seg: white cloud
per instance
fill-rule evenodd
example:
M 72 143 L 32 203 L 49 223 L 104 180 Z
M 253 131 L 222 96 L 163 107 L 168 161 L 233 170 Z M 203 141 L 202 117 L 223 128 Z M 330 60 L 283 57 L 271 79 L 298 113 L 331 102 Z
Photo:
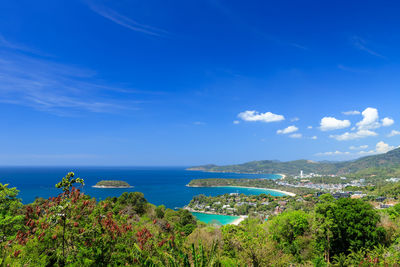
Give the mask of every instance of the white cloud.
M 291 122 L 295 122 L 301 120 L 297 117 L 295 117 L 290 120 Z
M 360 111 L 355 110 L 352 110 L 348 111 L 342 112 L 342 114 L 347 115 L 357 115 L 361 114 Z
M 394 120 L 388 117 L 383 118 L 380 124 L 379 120 L 379 116 L 378 111 L 376 108 L 367 107 L 362 113 L 363 119 L 359 122 L 356 124 L 358 128 L 358 130 L 367 130 L 376 129 L 382 127 L 386 127 L 390 126 L 394 124 Z
M 96 1 L 86 1 L 89 7 L 92 11 L 105 18 L 119 25 L 127 28 L 134 31 L 139 32 L 150 35 L 157 36 L 168 36 L 169 34 L 168 32 L 162 29 L 140 23 L 119 13 L 116 11 L 103 5 L 97 3 L 93 3 Z
M 302 138 L 302 134 L 300 133 L 297 133 L 289 135 L 290 138 Z
M 314 127 L 312 126 L 308 126 L 307 129 L 312 129 Z
M 312 136 L 311 139 L 313 140 L 317 140 L 319 138 L 316 136 Z
M 321 119 L 320 125 L 320 129 L 323 131 L 328 131 L 333 130 L 346 128 L 350 126 L 351 124 L 349 120 L 339 120 L 333 117 L 325 117 Z
M 377 143 L 376 148 L 376 152 L 379 153 L 385 153 L 389 151 L 394 149 L 396 147 L 392 146 L 391 146 L 387 144 L 382 141 L 381 141 Z
M 349 149 L 352 150 L 358 150 L 367 149 L 368 147 L 368 145 L 363 145 L 359 146 L 350 146 Z
M 270 122 L 274 122 L 281 121 L 285 119 L 283 115 L 274 114 L 270 112 L 260 113 L 256 111 L 252 110 L 254 111 L 245 111 L 238 114 L 238 117 L 245 121 L 259 121 L 268 123 Z
M 367 46 L 367 41 L 362 38 L 358 36 L 353 36 L 351 39 L 352 42 L 354 47 L 371 55 L 374 56 L 381 58 L 386 58 L 386 57 L 382 55 L 368 47 Z
M 356 124 L 358 128 L 352 128 L 352 132 L 347 132 L 343 134 L 339 135 L 331 135 L 330 137 L 340 141 L 347 140 L 352 140 L 359 139 L 372 136 L 377 136 L 378 134 L 371 130 L 379 128 L 383 126 L 389 126 L 393 125 L 394 121 L 393 119 L 386 117 L 379 122 L 379 118 L 378 109 L 369 107 L 362 112 L 363 119 Z M 389 134 L 390 137 L 394 135 Z M 322 126 L 322 120 L 321 122 L 321 128 Z
M 287 128 L 280 130 L 277 131 L 277 134 L 287 134 L 292 133 L 298 131 L 298 128 L 296 126 L 292 125 L 293 126 L 288 126 Z
M 241 122 L 237 120 L 235 120 L 234 119 L 233 124 L 239 124 Z
M 359 139 L 367 137 L 375 136 L 379 135 L 377 133 L 369 130 L 360 130 L 356 132 L 345 132 L 344 134 L 338 135 L 330 135 L 330 137 L 335 139 L 339 141 L 343 141 Z
M 333 156 L 344 155 L 348 155 L 351 153 L 349 152 L 344 152 L 336 150 L 337 151 L 329 152 L 325 152 L 317 153 L 317 155 L 322 156 Z
M 205 125 L 206 123 L 199 121 L 197 121 L 192 124 L 196 125 Z
M 375 108 L 367 107 L 362 113 L 363 119 L 359 122 L 355 125 L 357 125 L 359 130 L 367 130 L 379 128 L 381 126 L 378 120 L 379 120 L 378 110 Z
M 354 128 L 350 129 L 355 132 L 347 132 L 343 134 L 339 135 L 331 135 L 330 137 L 340 141 L 348 140 L 352 140 L 359 139 L 372 136 L 377 136 L 378 134 L 371 130 L 379 128 L 383 126 L 389 126 L 395 123 L 393 119 L 387 117 L 381 120 L 381 124 L 379 121 L 378 109 L 369 107 L 362 112 L 363 119 L 356 124 L 358 128 Z
M 138 98 L 137 93 L 149 93 L 144 91 L 139 91 L 126 87 L 115 86 L 107 82 L 95 73 L 97 71 L 55 61 L 52 57 L 43 56 L 18 45 L 14 45 L 6 41 L 1 36 L 0 43 L 7 42 L 7 51 L 2 49 L 0 61 L 0 103 L 5 103 L 24 106 L 62 116 L 73 116 L 78 113 L 84 112 L 105 113 L 113 113 L 138 109 L 138 104 L 145 103 Z M 0 47 L 5 45 L 0 44 Z
M 394 130 L 393 129 L 390 133 L 389 135 L 388 133 L 388 137 L 392 137 L 398 135 L 400 135 L 400 131 Z
M 376 146 L 375 150 L 365 151 L 361 151 L 357 154 L 362 155 L 367 155 L 380 154 L 385 153 L 389 151 L 394 149 L 395 147 L 387 144 L 382 141 L 381 141 L 377 143 Z
M 382 126 L 386 127 L 390 126 L 394 124 L 394 120 L 390 118 L 386 117 L 385 118 L 381 120 L 382 124 Z
M 318 153 L 315 155 L 322 156 L 331 156 L 350 155 L 356 157 L 358 156 L 362 156 L 378 154 L 386 153 L 387 152 L 394 149 L 395 147 L 387 144 L 382 141 L 381 141 L 376 144 L 376 145 L 375 149 L 367 151 L 364 151 L 364 150 L 352 153 L 347 151 L 338 151 L 338 150 L 331 152 L 326 152 Z M 353 146 L 349 149 L 356 150 L 360 148 L 366 149 L 369 146 L 363 145 L 365 146 L 355 147 Z

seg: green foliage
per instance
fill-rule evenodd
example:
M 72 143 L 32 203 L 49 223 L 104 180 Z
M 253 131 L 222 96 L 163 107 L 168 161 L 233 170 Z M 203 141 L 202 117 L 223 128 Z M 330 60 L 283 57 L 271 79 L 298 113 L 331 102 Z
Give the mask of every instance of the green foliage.
M 182 209 L 178 211 L 178 215 L 180 219 L 179 220 L 179 225 L 181 226 L 185 226 L 189 224 L 196 224 L 196 220 L 194 216 L 187 210 Z
M 22 221 L 23 223 L 23 216 L 21 213 L 21 209 L 22 205 L 21 200 L 17 198 L 18 194 L 18 190 L 15 188 L 8 188 L 8 184 L 4 185 L 0 183 L 0 243 L 4 242 L 15 235 L 17 231 L 23 228 Z
M 304 198 L 274 197 L 263 195 L 255 196 L 232 196 L 226 195 L 214 197 L 199 196 L 194 198 L 196 204 L 217 200 L 228 205 L 230 200 L 242 197 L 246 197 L 249 203 L 269 202 L 275 204 L 284 199 L 286 209 L 283 213 L 269 217 L 268 222 L 261 219 L 256 213 L 266 211 L 257 205 L 251 216 L 238 225 L 213 226 L 198 222 L 190 212 L 182 209 L 177 211 L 149 204 L 142 193 L 137 192 L 127 193 L 99 202 L 76 189 L 73 185 L 84 181 L 70 173 L 56 186 L 64 191 L 58 196 L 47 199 L 37 199 L 33 204 L 23 205 L 17 197 L 18 191 L 0 183 L 0 222 L 1 244 L 0 266 L 8 266 L 177 266 L 197 267 L 210 266 L 398 266 L 400 262 L 400 204 L 386 210 L 377 211 L 366 201 L 346 198 L 335 200 L 330 194 L 322 195 L 319 199 L 311 197 Z
M 252 266 L 272 266 L 274 265 L 281 266 L 290 262 L 293 260 L 291 255 L 285 254 L 280 250 L 274 248 L 274 244 L 268 237 L 268 233 L 264 225 L 259 223 L 259 220 L 255 219 L 247 219 L 238 226 L 228 225 L 222 227 L 223 243 L 223 250 L 224 256 L 239 260 L 237 265 Z
M 163 205 L 159 205 L 161 206 L 156 207 L 155 211 L 157 218 L 162 219 L 164 217 L 165 211 L 165 206 Z
M 384 228 L 377 225 L 380 220 L 378 213 L 374 210 L 370 204 L 358 199 L 343 198 L 336 201 L 327 195 L 321 196 L 321 203 L 316 206 L 315 211 L 315 232 L 317 248 L 325 252 L 325 257 L 328 261 L 334 255 L 338 255 L 342 253 L 348 254 L 351 251 L 358 251 L 364 248 L 372 248 L 383 241 L 386 233 Z
M 307 242 L 305 242 L 304 236 L 310 232 L 310 216 L 303 211 L 299 210 L 300 211 L 288 211 L 281 214 L 273 218 L 269 223 L 269 231 L 273 240 L 275 240 L 280 248 L 296 257 L 298 261 L 302 261 L 301 257 L 302 251 L 307 246 Z
M 143 193 L 139 192 L 125 192 L 118 198 L 107 198 L 107 201 L 109 201 L 113 202 L 114 211 L 117 212 L 121 212 L 132 215 L 132 214 L 136 214 L 140 215 L 144 214 L 147 208 L 147 201 L 144 197 Z
M 68 194 L 70 192 L 71 188 L 75 183 L 79 183 L 82 185 L 84 185 L 84 183 L 83 179 L 79 178 L 72 178 L 74 177 L 74 173 L 73 172 L 69 172 L 64 178 L 61 179 L 63 180 L 55 185 L 56 188 L 60 188 L 62 189 L 64 193 Z
M 396 182 L 398 183 L 390 183 L 379 187 L 376 191 L 377 191 L 376 194 L 379 195 L 394 198 L 399 198 L 400 196 L 400 182 Z
M 309 216 L 305 212 L 301 211 L 289 211 L 281 214 L 275 217 L 271 220 L 270 229 L 271 234 L 273 239 L 280 243 L 286 244 L 290 244 L 294 242 L 298 236 L 302 235 L 307 231 L 309 231 Z
M 394 206 L 384 210 L 385 213 L 389 214 L 392 219 L 400 218 L 400 203 L 399 203 L 395 205 Z
M 24 217 L 21 211 L 22 205 L 21 200 L 17 198 L 18 194 L 18 190 L 15 188 L 9 188 L 7 183 L 4 185 L 0 183 L 0 264 L 2 264 L 3 260 L 6 256 L 4 249 L 6 243 L 15 238 L 17 232 L 23 230 L 25 227 L 23 223 Z

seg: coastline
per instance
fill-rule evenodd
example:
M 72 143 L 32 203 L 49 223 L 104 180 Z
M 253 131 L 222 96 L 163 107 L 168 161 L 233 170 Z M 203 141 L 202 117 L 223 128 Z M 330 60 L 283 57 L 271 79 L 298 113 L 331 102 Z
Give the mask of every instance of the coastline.
M 237 186 L 209 186 L 212 187 L 224 187 L 241 188 L 256 189 L 260 189 L 272 191 L 278 192 L 292 197 L 296 196 L 296 194 L 291 192 L 281 190 L 277 189 L 263 188 L 259 187 L 255 187 Z M 188 184 L 185 186 L 190 187 L 206 187 L 204 186 L 191 186 Z
M 246 215 L 241 215 L 240 218 L 237 219 L 231 223 L 229 224 L 234 225 L 238 225 L 247 218 L 249 217 Z
M 184 207 L 182 208 L 189 211 L 189 212 L 204 213 L 202 214 L 216 215 L 231 216 L 236 216 L 234 215 L 230 215 L 222 214 L 214 212 L 208 211 L 198 211 L 186 206 Z
M 286 177 L 286 175 L 284 174 L 279 173 L 275 175 L 279 175 L 282 177 L 279 179 L 285 179 Z
M 183 209 L 190 211 L 188 212 L 200 213 L 212 215 L 230 216 L 235 217 L 239 217 L 233 221 L 228 224 L 230 225 L 238 225 L 249 216 L 245 215 L 231 215 L 216 213 L 217 212 L 200 211 L 194 210 L 189 207 L 185 206 Z

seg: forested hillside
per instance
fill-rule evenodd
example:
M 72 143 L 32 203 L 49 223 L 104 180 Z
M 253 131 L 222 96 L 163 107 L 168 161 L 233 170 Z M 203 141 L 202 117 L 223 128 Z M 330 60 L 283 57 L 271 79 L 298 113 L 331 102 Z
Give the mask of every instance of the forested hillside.
M 183 266 L 203 267 L 222 266 L 326 266 L 328 262 L 338 266 L 398 266 L 400 262 L 400 203 L 385 210 L 377 210 L 366 200 L 344 198 L 337 200 L 327 193 L 318 198 L 308 194 L 289 201 L 286 211 L 269 217 L 267 222 L 252 214 L 238 226 L 232 225 L 221 226 L 201 223 L 187 210 L 174 211 L 161 206 L 157 207 L 147 202 L 142 193 L 124 193 L 119 197 L 110 198 L 99 202 L 83 193 L 74 186 L 83 186 L 83 179 L 75 178 L 73 173 L 69 173 L 56 187 L 60 189 L 60 195 L 47 199 L 37 199 L 33 204 L 23 205 L 18 198 L 18 189 L 0 184 L 0 266 Z M 385 190 L 397 198 L 399 190 Z M 279 202 L 280 197 L 270 197 Z
M 253 161 L 241 164 L 221 166 L 214 165 L 212 164 L 188 168 L 188 170 L 197 170 L 211 172 L 227 172 L 250 173 L 264 173 L 273 174 L 280 173 L 292 175 L 298 175 L 301 169 L 304 173 L 333 174 L 338 174 L 355 173 L 361 171 L 379 169 L 385 170 L 388 174 L 397 173 L 400 169 L 400 148 L 398 148 L 383 154 L 368 156 L 353 161 L 333 162 L 317 162 L 309 160 L 300 160 L 284 162 L 267 160 L 257 161 Z

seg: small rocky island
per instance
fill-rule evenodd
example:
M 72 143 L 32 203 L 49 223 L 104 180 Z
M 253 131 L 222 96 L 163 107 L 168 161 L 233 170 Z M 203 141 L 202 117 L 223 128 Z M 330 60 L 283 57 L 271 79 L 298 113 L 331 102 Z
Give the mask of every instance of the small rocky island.
M 100 181 L 95 185 L 92 187 L 99 188 L 131 188 L 134 186 L 130 186 L 127 182 L 118 180 L 104 180 Z

